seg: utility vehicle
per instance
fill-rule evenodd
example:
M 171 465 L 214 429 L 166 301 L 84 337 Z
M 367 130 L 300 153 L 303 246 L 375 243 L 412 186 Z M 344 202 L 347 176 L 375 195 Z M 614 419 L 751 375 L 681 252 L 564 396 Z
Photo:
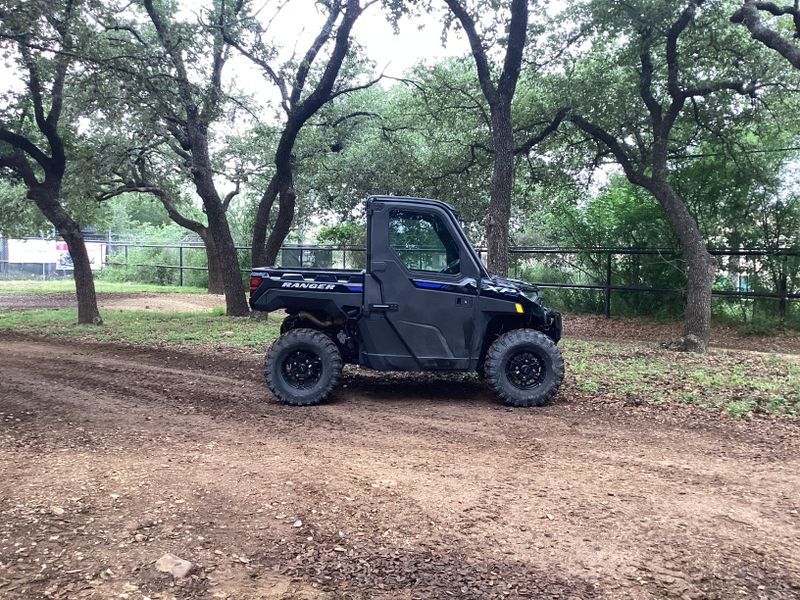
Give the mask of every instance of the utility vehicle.
M 563 359 L 556 345 L 562 334 L 561 313 L 545 308 L 537 287 L 520 281 L 490 276 L 460 226 L 451 205 L 435 200 L 374 195 L 366 200 L 367 226 L 366 264 L 363 270 L 271 267 L 254 268 L 250 275 L 250 307 L 256 311 L 285 310 L 288 315 L 281 325 L 280 336 L 266 353 L 265 374 L 268 386 L 279 399 L 291 405 L 314 405 L 324 400 L 337 385 L 344 362 L 380 371 L 478 371 L 503 401 L 514 406 L 540 406 L 555 394 L 565 374 Z

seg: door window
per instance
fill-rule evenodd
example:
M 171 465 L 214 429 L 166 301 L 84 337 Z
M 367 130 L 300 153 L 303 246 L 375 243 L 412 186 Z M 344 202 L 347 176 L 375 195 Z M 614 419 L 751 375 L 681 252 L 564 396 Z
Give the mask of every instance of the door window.
M 451 274 L 460 273 L 460 264 L 458 246 L 441 218 L 435 214 L 396 209 L 389 212 L 389 242 L 391 247 L 397 254 L 409 270 Z

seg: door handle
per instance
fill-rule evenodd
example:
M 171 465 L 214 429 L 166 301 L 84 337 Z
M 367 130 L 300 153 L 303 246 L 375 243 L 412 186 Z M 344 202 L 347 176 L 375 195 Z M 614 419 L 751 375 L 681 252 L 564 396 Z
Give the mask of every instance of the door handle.
M 385 304 L 370 304 L 370 310 L 379 311 L 399 311 L 399 305 L 395 303 L 387 303 Z
M 386 269 L 386 263 L 382 261 L 378 261 L 380 262 L 372 262 L 371 267 L 373 272 L 374 271 L 385 271 Z

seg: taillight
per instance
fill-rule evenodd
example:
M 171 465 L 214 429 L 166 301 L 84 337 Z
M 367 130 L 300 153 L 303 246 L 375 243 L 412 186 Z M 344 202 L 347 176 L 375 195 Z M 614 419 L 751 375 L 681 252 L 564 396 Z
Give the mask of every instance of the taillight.
M 251 296 L 258 288 L 262 282 L 262 278 L 257 276 L 250 276 L 249 291 Z

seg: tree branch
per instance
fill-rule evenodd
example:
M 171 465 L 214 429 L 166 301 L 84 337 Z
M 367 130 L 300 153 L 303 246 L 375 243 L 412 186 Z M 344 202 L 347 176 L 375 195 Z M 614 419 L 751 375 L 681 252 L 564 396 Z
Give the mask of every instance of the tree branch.
M 365 85 L 332 92 L 333 88 L 350 45 L 350 34 L 355 23 L 363 11 L 358 0 L 347 0 L 346 10 L 341 23 L 336 33 L 334 47 L 321 77 L 316 87 L 306 99 L 296 106 L 297 110 L 296 114 L 302 123 L 312 116 L 322 105 L 338 96 L 348 92 L 369 87 L 382 78 L 382 74 L 375 80 Z
M 562 107 L 557 113 L 551 122 L 537 134 L 531 137 L 522 144 L 518 146 L 514 149 L 514 154 L 527 154 L 532 148 L 536 146 L 556 131 L 560 125 L 570 112 L 570 108 Z
M 737 81 L 720 81 L 718 82 L 711 82 L 703 84 L 683 90 L 683 93 L 687 98 L 694 97 L 706 96 L 718 91 L 725 90 L 729 90 L 734 91 L 741 95 L 753 95 L 758 88 L 757 81 L 752 81 L 748 83 Z
M 227 211 L 228 208 L 233 198 L 240 193 L 240 181 L 237 180 L 235 183 L 235 188 L 226 194 L 223 200 L 223 211 Z
M 114 189 L 99 194 L 96 199 L 100 202 L 106 201 L 125 193 L 137 193 L 150 194 L 156 197 L 162 204 L 166 210 L 171 220 L 183 227 L 199 235 L 205 234 L 206 226 L 199 222 L 184 216 L 177 209 L 174 204 L 170 201 L 166 192 L 160 187 L 145 182 L 139 183 L 133 182 L 129 182 Z
M 43 152 L 30 140 L 26 137 L 10 131 L 4 127 L 0 127 L 0 141 L 6 142 L 13 147 L 29 155 L 33 159 L 46 171 L 50 168 L 51 159 Z
M 498 80 L 497 91 L 503 98 L 510 101 L 513 97 L 520 72 L 523 53 L 527 34 L 528 22 L 528 0 L 512 0 L 510 9 L 511 13 L 511 18 L 509 26 L 509 32 L 502 72 Z
M 680 15 L 670 28 L 667 34 L 666 54 L 668 70 L 668 92 L 672 98 L 677 98 L 681 95 L 681 91 L 679 83 L 679 63 L 678 40 L 680 36 L 690 24 L 695 14 L 697 7 L 702 4 L 705 0 L 689 0 L 689 2 Z
M 642 171 L 637 169 L 618 139 L 598 125 L 588 121 L 581 116 L 573 113 L 568 119 L 586 133 L 599 142 L 605 145 L 615 157 L 625 173 L 627 178 L 633 183 L 641 186 L 647 182 L 647 178 Z
M 20 150 L 11 154 L 0 155 L 0 168 L 7 168 L 13 171 L 16 175 L 22 179 L 28 189 L 30 189 L 39 184 L 32 167 Z
M 161 16 L 155 8 L 153 4 L 153 0 L 144 0 L 144 5 L 150 19 L 156 31 L 162 47 L 169 57 L 177 73 L 177 77 L 174 78 L 177 84 L 182 101 L 188 113 L 197 113 L 197 107 L 194 100 L 188 75 L 182 55 L 177 46 L 173 41 L 169 31 Z
M 491 78 L 491 72 L 486 52 L 482 44 L 482 40 L 477 31 L 474 21 L 465 8 L 458 0 L 445 0 L 450 9 L 459 21 L 468 39 L 475 62 L 478 73 L 479 83 L 488 102 L 492 105 L 496 100 L 497 90 Z M 514 0 L 516 4 L 520 0 Z
M 282 101 L 281 104 L 283 108 L 287 113 L 290 111 L 289 100 L 289 94 L 287 90 L 285 79 L 277 73 L 271 65 L 265 60 L 246 48 L 239 42 L 230 36 L 223 27 L 222 31 L 225 42 L 236 49 L 244 56 L 256 65 L 260 67 L 274 83 L 280 92 Z
M 335 0 L 331 5 L 329 9 L 329 14 L 325 22 L 320 31 L 306 52 L 304 58 L 299 65 L 296 72 L 291 94 L 289 98 L 289 105 L 292 107 L 297 105 L 305 85 L 306 78 L 316 57 L 321 49 L 328 40 L 333 30 L 333 27 L 338 17 L 341 13 L 341 1 Z
M 380 81 L 383 77 L 382 73 L 381 75 L 363 84 L 357 85 L 331 92 L 329 96 L 328 100 L 332 100 L 339 96 L 361 90 L 366 89 L 374 85 Z
M 222 72 L 227 56 L 227 46 L 222 33 L 225 26 L 225 19 L 226 1 L 222 0 L 219 5 L 216 24 L 212 27 L 213 35 L 212 67 L 209 79 L 209 88 L 204 96 L 201 120 L 208 123 L 212 118 L 212 113 L 216 110 L 222 94 Z M 243 0 L 238 0 L 235 5 L 234 16 L 243 4 Z
M 346 121 L 350 119 L 360 117 L 381 118 L 381 115 L 377 113 L 365 111 L 354 111 L 338 118 L 331 122 L 326 122 L 316 123 L 315 126 L 322 127 L 334 128 Z
M 640 75 L 640 94 L 650 114 L 651 120 L 654 130 L 660 128 L 662 121 L 663 109 L 661 105 L 654 96 L 652 90 L 653 67 L 652 58 L 650 52 L 649 32 L 642 32 L 642 48 L 640 54 L 640 60 L 642 68 Z
M 776 16 L 791 14 L 794 20 L 795 32 L 795 38 L 800 38 L 800 10 L 797 5 L 793 7 L 786 7 L 782 9 L 771 3 L 759 2 L 752 0 L 745 0 L 743 6 L 730 18 L 733 23 L 742 24 L 750 31 L 751 37 L 779 53 L 796 68 L 800 70 L 800 46 L 793 43 L 783 36 L 777 31 L 766 26 L 762 21 L 759 14 L 759 10 L 767 11 Z

